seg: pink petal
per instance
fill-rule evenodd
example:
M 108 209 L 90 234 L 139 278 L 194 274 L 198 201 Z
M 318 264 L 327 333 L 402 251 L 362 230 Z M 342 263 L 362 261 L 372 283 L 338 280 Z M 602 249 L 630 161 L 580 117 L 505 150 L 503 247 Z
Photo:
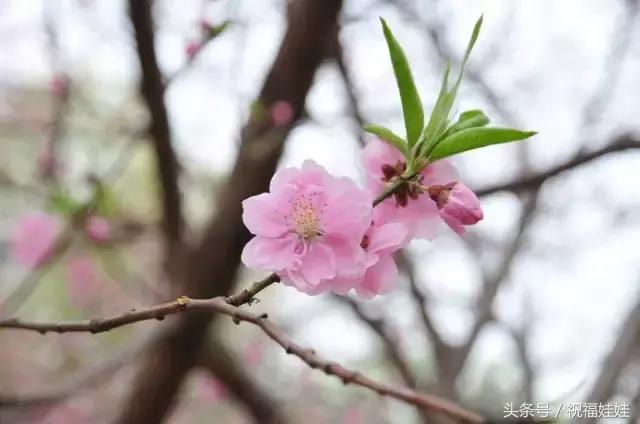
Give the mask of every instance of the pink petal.
M 376 225 L 372 226 L 367 233 L 368 241 L 367 251 L 379 253 L 389 253 L 397 250 L 407 245 L 410 240 L 408 236 L 410 234 L 406 224 L 393 222 L 378 226 Z
M 307 251 L 302 260 L 300 271 L 307 284 L 313 286 L 317 286 L 323 280 L 334 278 L 336 275 L 336 259 L 330 247 L 321 242 L 311 242 Z
M 286 212 L 282 210 L 279 197 L 283 197 L 275 194 L 263 193 L 246 199 L 242 202 L 243 210 L 243 221 L 245 225 L 251 233 L 265 237 L 280 237 L 288 231 L 286 224 L 285 217 Z
M 370 224 L 372 209 L 371 199 L 368 193 L 358 188 L 353 181 L 344 178 L 340 178 L 328 184 L 327 191 L 326 205 L 322 214 L 322 227 L 325 232 L 332 234 L 337 234 L 351 239 L 359 243 Z
M 395 165 L 398 161 L 403 162 L 406 160 L 400 151 L 399 151 L 388 144 L 378 139 L 374 139 L 366 145 L 362 152 L 362 161 L 368 176 L 378 179 L 383 176 L 381 169 L 382 165 L 386 164 Z
M 250 240 L 244 247 L 241 258 L 246 267 L 259 270 L 270 271 L 282 270 L 290 266 L 296 258 L 295 252 L 296 248 L 297 237 L 292 233 L 280 238 L 270 238 L 257 236 Z
M 368 269 L 362 284 L 356 287 L 356 291 L 359 296 L 369 299 L 379 294 L 386 294 L 393 288 L 396 282 L 398 274 L 398 270 L 392 255 L 385 255 L 379 258 L 377 263 Z
M 450 161 L 445 159 L 442 159 L 431 164 L 424 169 L 421 173 L 423 177 L 423 184 L 428 186 L 436 184 L 440 185 L 444 185 L 451 182 L 459 181 L 460 177 L 456 169 Z

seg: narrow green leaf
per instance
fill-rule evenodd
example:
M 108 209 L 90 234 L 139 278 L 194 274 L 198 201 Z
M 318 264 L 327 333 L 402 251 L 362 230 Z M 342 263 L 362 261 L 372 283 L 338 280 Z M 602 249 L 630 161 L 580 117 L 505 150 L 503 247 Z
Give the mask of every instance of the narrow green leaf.
M 455 133 L 469 128 L 480 127 L 487 125 L 489 122 L 489 118 L 485 115 L 483 111 L 479 110 L 470 110 L 462 113 L 456 123 L 448 128 L 444 134 L 442 138 L 448 137 Z
M 476 22 L 466 49 L 455 84 L 450 90 L 448 84 L 448 79 L 450 71 L 450 65 L 448 65 L 444 75 L 443 82 L 436 104 L 434 106 L 430 119 L 423 136 L 424 144 L 419 151 L 419 155 L 428 155 L 434 147 L 436 142 L 441 139 L 449 122 L 448 118 L 456 98 L 458 89 L 461 82 L 465 67 L 471 52 L 477 40 L 482 25 L 483 17 L 481 16 Z
M 408 148 L 407 144 L 404 139 L 394 133 L 390 129 L 377 125 L 369 124 L 362 127 L 365 131 L 375 135 L 384 141 L 388 143 L 397 149 L 402 152 L 405 157 L 408 157 Z
M 220 35 L 228 28 L 232 21 L 226 20 L 221 23 L 222 24 L 215 25 L 211 25 L 207 27 L 207 36 L 210 40 L 211 39 L 215 38 Z
M 409 64 L 403 49 L 393 35 L 386 22 L 383 18 L 380 18 L 382 25 L 397 83 L 401 99 L 408 142 L 411 147 L 416 143 L 420 137 L 424 126 L 424 114 L 421 101 L 416 87 L 413 78 Z
M 430 160 L 437 160 L 463 152 L 470 150 L 495 144 L 521 140 L 528 138 L 536 134 L 536 132 L 530 131 L 521 131 L 509 128 L 487 127 L 477 127 L 463 130 L 455 133 L 439 142 L 432 151 L 430 156 Z

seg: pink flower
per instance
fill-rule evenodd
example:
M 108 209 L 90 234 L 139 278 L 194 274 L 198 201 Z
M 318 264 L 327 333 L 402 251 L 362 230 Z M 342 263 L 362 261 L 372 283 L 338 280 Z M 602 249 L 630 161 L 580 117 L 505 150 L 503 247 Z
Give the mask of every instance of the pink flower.
M 32 212 L 21 217 L 16 224 L 13 230 L 11 238 L 11 255 L 16 262 L 23 266 L 31 268 L 36 268 L 44 263 L 48 258 L 54 245 L 60 229 L 60 222 L 56 217 L 42 212 Z
M 374 209 L 373 221 L 378 225 L 389 222 L 400 222 L 406 225 L 411 235 L 417 238 L 427 239 L 431 240 L 439 234 L 442 224 L 436 203 L 425 190 L 434 183 L 442 185 L 457 181 L 459 177 L 455 168 L 447 160 L 441 160 L 431 164 L 421 171 L 419 180 L 402 187 Z M 379 195 L 393 178 L 402 174 L 406 168 L 406 164 L 404 156 L 390 145 L 379 140 L 373 140 L 363 150 L 363 163 L 367 174 L 368 188 L 374 197 Z
M 284 283 L 308 294 L 315 294 L 335 290 L 331 281 L 358 279 L 365 274 L 365 253 L 360 244 L 371 222 L 371 200 L 366 191 L 359 189 L 351 179 L 333 177 L 322 167 L 312 161 L 305 161 L 301 169 L 293 168 L 282 169 L 275 174 L 270 184 L 270 192 L 248 198 L 243 203 L 243 220 L 250 232 L 256 235 L 245 247 L 242 254 L 242 261 L 248 268 L 276 272 Z
M 342 279 L 336 278 L 332 283 L 335 292 L 344 294 L 353 288 L 359 296 L 369 299 L 379 294 L 386 294 L 392 289 L 397 279 L 398 270 L 393 257 L 393 253 L 407 245 L 410 240 L 406 225 L 399 223 L 389 223 L 381 225 L 372 225 L 362 239 L 361 246 L 365 252 L 365 265 L 366 271 L 362 277 L 354 279 Z
M 94 306 L 97 294 L 101 292 L 101 286 L 96 268 L 92 259 L 86 255 L 71 257 L 67 264 L 67 274 L 69 295 L 72 303 L 77 306 L 88 309 Z
M 91 215 L 87 220 L 85 224 L 85 231 L 89 238 L 95 242 L 99 243 L 108 241 L 110 237 L 111 231 L 109 223 L 105 218 L 95 215 Z
M 446 185 L 436 185 L 429 187 L 429 194 L 436 203 L 441 217 L 454 231 L 460 235 L 465 234 L 465 225 L 472 225 L 483 219 L 483 213 L 478 199 L 474 192 L 466 186 L 460 183 L 454 182 Z
M 283 126 L 291 124 L 294 118 L 294 112 L 293 108 L 290 103 L 286 101 L 280 100 L 273 104 L 270 110 L 271 114 L 271 118 L 275 126 Z
M 187 45 L 185 49 L 185 53 L 186 53 L 188 59 L 191 60 L 193 59 L 201 47 L 200 43 L 196 41 L 192 41 L 187 44 Z

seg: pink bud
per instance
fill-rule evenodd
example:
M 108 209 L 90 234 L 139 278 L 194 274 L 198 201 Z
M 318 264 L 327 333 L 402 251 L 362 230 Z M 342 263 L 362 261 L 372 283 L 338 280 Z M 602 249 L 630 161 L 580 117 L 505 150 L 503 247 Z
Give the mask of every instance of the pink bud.
M 63 95 L 66 91 L 68 87 L 68 81 L 66 77 L 62 76 L 54 76 L 50 81 L 49 85 L 50 90 L 53 94 L 58 96 Z
M 87 220 L 85 226 L 85 231 L 89 238 L 95 242 L 100 243 L 108 241 L 110 237 L 111 233 L 111 229 L 109 223 L 105 218 L 99 216 L 91 215 Z
M 199 42 L 194 41 L 190 41 L 187 45 L 185 49 L 185 52 L 189 60 L 192 60 L 195 56 L 199 50 L 201 46 Z
M 290 103 L 286 101 L 281 100 L 274 103 L 271 108 L 271 118 L 275 126 L 283 126 L 291 124 L 293 120 L 294 116 L 294 112 L 293 108 Z
M 92 259 L 86 255 L 81 255 L 70 258 L 67 264 L 67 274 L 69 294 L 72 304 L 82 308 L 88 309 L 95 306 L 96 297 L 100 290 L 101 285 L 99 281 L 98 273 Z
M 210 23 L 205 20 L 201 20 L 203 21 L 200 21 L 200 27 L 202 31 L 203 32 L 208 34 L 210 31 L 212 27 Z
M 429 187 L 429 193 L 432 199 L 436 201 L 441 218 L 457 233 L 461 235 L 465 232 L 464 226 L 475 224 L 483 218 L 483 213 L 478 198 L 472 190 L 463 184 L 455 182 L 442 186 L 433 186 Z
M 26 267 L 32 268 L 36 268 L 43 264 L 49 257 L 59 232 L 60 232 L 60 222 L 56 217 L 42 212 L 34 212 L 24 215 L 18 220 L 12 232 L 11 239 L 11 255 L 16 262 Z

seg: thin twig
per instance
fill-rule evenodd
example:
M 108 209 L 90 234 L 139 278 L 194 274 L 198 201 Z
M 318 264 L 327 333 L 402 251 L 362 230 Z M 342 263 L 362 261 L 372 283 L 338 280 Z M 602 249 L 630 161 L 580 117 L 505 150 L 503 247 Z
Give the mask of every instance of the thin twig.
M 387 324 L 382 318 L 375 318 L 368 315 L 356 301 L 348 297 L 335 295 L 334 299 L 350 307 L 354 314 L 374 332 L 378 335 L 384 346 L 390 361 L 392 362 L 407 386 L 415 389 L 417 380 L 411 368 L 399 346 L 398 342 L 393 335 L 389 332 Z
M 338 377 L 346 384 L 354 384 L 371 390 L 383 396 L 391 397 L 415 406 L 421 410 L 442 413 L 467 422 L 480 423 L 485 421 L 482 416 L 462 408 L 447 400 L 438 397 L 417 392 L 408 388 L 398 388 L 378 382 L 357 372 L 348 369 L 335 362 L 323 358 L 316 354 L 314 350 L 301 347 L 293 342 L 274 324 L 269 320 L 266 314 L 258 314 L 228 304 L 223 296 L 209 299 L 193 299 L 183 296 L 173 301 L 140 310 L 133 310 L 112 318 L 98 318 L 90 320 L 49 322 L 12 319 L 0 321 L 0 329 L 18 329 L 38 332 L 42 334 L 49 332 L 61 333 L 80 332 L 100 333 L 142 321 L 163 319 L 167 316 L 189 311 L 204 311 L 215 312 L 230 316 L 237 323 L 244 321 L 257 326 L 273 340 L 285 349 L 288 354 L 292 354 L 300 358 L 311 368 L 323 370 L 326 374 Z
M 520 192 L 532 190 L 540 186 L 549 179 L 580 166 L 610 154 L 630 150 L 640 149 L 640 139 L 634 135 L 627 134 L 617 138 L 612 142 L 601 148 L 591 152 L 578 154 L 570 159 L 543 172 L 531 175 L 508 182 L 477 189 L 475 191 L 478 196 L 485 196 L 504 191 Z

